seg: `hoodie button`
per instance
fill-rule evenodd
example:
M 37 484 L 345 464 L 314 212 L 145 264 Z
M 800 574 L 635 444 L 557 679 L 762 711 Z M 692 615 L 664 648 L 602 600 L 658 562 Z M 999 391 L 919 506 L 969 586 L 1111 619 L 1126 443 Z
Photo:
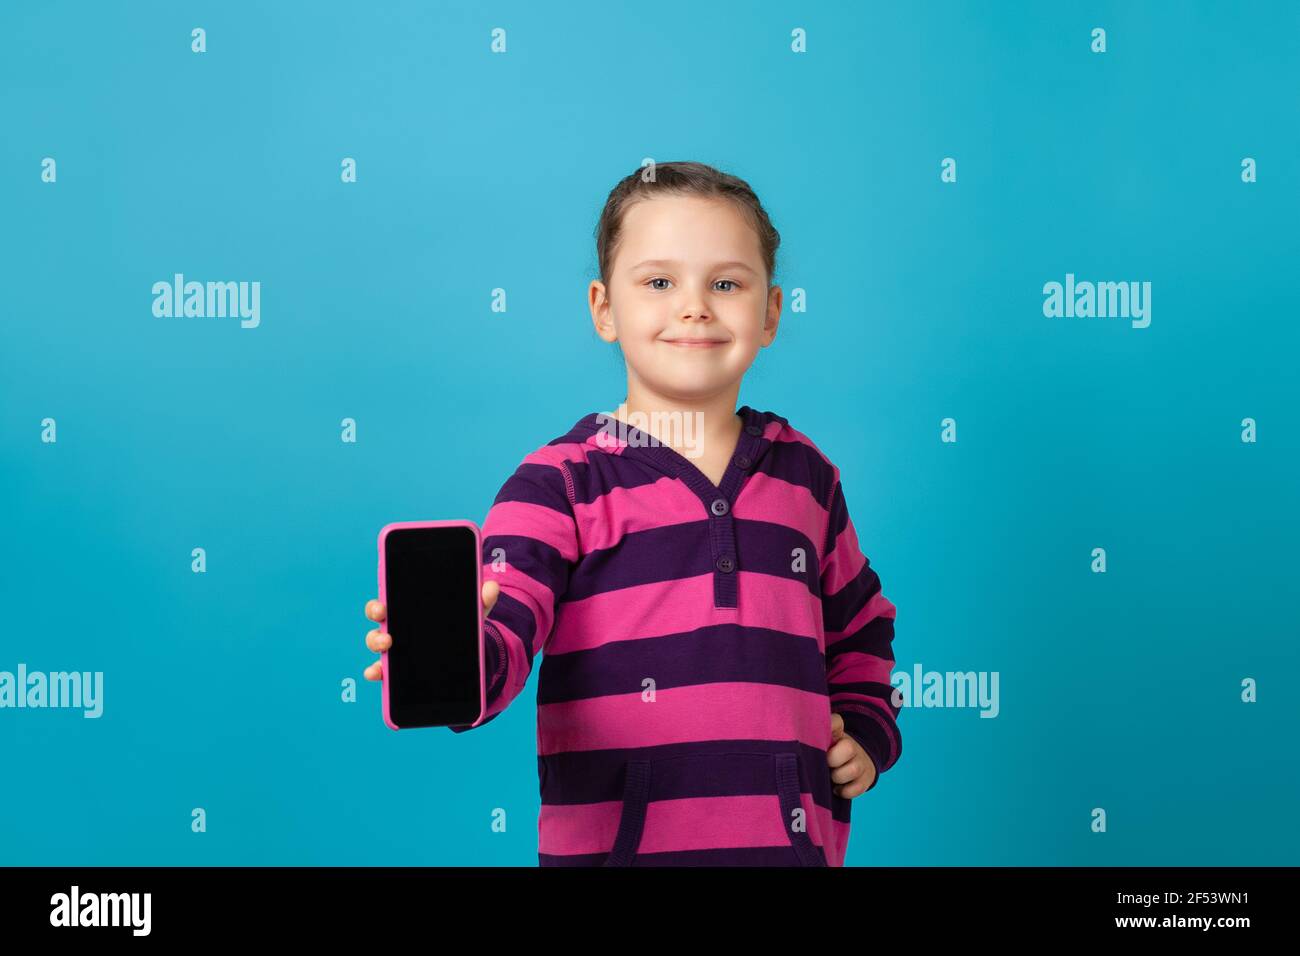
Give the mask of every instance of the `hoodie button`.
M 734 560 L 729 556 L 724 556 L 719 558 L 716 565 L 719 570 L 723 572 L 729 573 L 734 570 Z
M 728 502 L 722 498 L 718 498 L 713 501 L 711 505 L 711 510 L 714 515 L 719 516 L 723 516 L 728 512 L 729 508 Z
M 734 460 L 737 467 L 743 470 L 747 469 L 751 466 L 752 462 L 750 458 L 741 454 Z
M 748 425 L 745 430 L 750 436 L 759 436 L 762 434 L 763 430 L 759 425 Z

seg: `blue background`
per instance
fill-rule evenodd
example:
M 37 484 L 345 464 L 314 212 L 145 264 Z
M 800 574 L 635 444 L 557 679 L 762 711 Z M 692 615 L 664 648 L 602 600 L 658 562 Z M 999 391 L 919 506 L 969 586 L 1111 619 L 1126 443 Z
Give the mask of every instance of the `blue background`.
M 0 7 L 0 502 L 0 594 L 11 621 L 0 633 L 0 669 L 104 671 L 106 712 L 0 710 L 0 864 L 536 864 L 535 680 L 494 723 L 459 736 L 442 729 L 394 733 L 381 723 L 379 685 L 364 681 L 364 602 L 376 593 L 376 533 L 388 521 L 483 516 L 522 456 L 626 394 L 621 361 L 593 332 L 584 297 L 597 268 L 592 232 L 609 188 L 646 158 L 703 160 L 749 181 L 783 234 L 776 281 L 809 295 L 745 378 L 740 401 L 784 415 L 837 462 L 862 544 L 897 609 L 896 669 L 999 671 L 1001 712 L 904 709 L 902 759 L 854 809 L 848 864 L 1297 864 L 1296 542 L 1299 529 L 1296 377 L 1300 10 L 1294 3 L 692 4 L 684 10 L 604 3 L 306 4 L 46 3 Z M 151 285 L 178 272 L 194 280 L 260 280 L 262 320 L 154 318 Z M 1080 279 L 1152 282 L 1152 321 L 1044 318 L 1042 285 Z M 1259 680 L 1259 703 L 1239 701 L 1242 677 Z M 939 181 L 942 158 L 958 159 L 958 183 Z M 58 444 L 39 441 L 44 416 L 58 420 Z M 940 420 L 957 419 L 958 443 L 940 443 Z M 1092 548 L 1107 548 L 1108 573 L 1090 572 Z M 207 549 L 208 573 L 191 573 L 191 548 Z M 507 54 L 490 53 L 492 28 L 507 29 Z M 1090 832 L 1092 807 L 1106 808 L 1108 833 Z M 340 182 L 341 158 L 357 159 L 358 182 Z M 807 29 L 808 53 L 790 52 L 792 28 Z M 58 160 L 57 184 L 40 182 L 44 156 Z M 1240 441 L 1242 418 L 1258 421 L 1258 444 Z M 1107 29 L 1107 53 L 1090 52 L 1092 27 Z M 208 832 L 191 833 L 191 808 L 206 808 Z M 1240 181 L 1244 156 L 1258 160 L 1259 182 Z M 345 416 L 359 423 L 355 446 L 338 437 Z M 190 52 L 194 26 L 207 29 L 207 53 Z M 508 313 L 489 309 L 496 286 L 508 290 Z M 339 699 L 347 676 L 359 680 L 357 703 Z M 495 807 L 507 810 L 508 832 L 490 832 Z

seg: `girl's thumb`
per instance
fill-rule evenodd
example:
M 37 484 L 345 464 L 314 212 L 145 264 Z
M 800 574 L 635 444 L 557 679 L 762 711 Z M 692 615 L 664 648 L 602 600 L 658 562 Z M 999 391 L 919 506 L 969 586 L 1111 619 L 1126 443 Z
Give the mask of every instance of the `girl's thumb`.
M 485 613 L 489 612 L 495 604 L 500 594 L 500 587 L 498 582 L 492 581 L 484 582 L 483 591 L 483 600 Z

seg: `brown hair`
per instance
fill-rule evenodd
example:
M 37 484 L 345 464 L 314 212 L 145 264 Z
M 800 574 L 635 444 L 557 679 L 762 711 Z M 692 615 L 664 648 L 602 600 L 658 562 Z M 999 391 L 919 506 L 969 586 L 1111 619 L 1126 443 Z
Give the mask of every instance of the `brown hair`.
M 600 280 L 608 286 L 610 271 L 620 239 L 623 219 L 628 209 L 638 201 L 662 194 L 691 195 L 706 198 L 723 198 L 735 203 L 754 228 L 757 235 L 769 285 L 773 282 L 776 254 L 780 241 L 780 236 L 754 192 L 744 180 L 699 162 L 680 161 L 654 164 L 653 168 L 654 180 L 648 182 L 643 180 L 645 167 L 639 168 L 617 183 L 609 193 L 595 232 Z

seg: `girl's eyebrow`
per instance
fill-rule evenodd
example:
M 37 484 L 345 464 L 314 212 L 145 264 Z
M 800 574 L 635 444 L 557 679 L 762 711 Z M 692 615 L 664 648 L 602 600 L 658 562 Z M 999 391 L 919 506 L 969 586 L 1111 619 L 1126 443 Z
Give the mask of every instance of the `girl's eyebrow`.
M 631 267 L 634 270 L 646 267 L 667 267 L 680 265 L 680 263 L 674 260 L 653 259 L 640 262 Z M 747 271 L 753 274 L 758 274 L 752 267 L 741 261 L 729 261 L 715 264 L 712 269 L 736 268 Z

